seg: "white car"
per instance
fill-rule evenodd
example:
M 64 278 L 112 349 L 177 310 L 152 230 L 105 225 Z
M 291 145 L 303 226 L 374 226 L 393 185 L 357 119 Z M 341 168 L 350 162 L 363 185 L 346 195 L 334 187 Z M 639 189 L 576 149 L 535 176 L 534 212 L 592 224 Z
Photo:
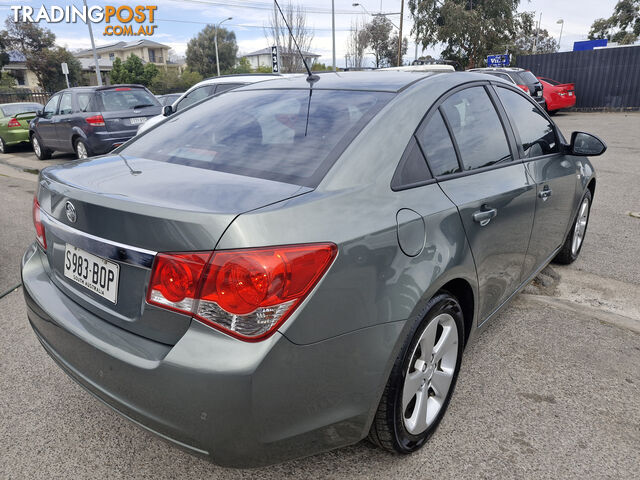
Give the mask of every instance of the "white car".
M 184 93 L 171 105 L 171 109 L 165 109 L 163 114 L 152 117 L 138 127 L 137 134 L 141 133 L 156 125 L 172 114 L 181 110 L 203 99 L 240 86 L 280 78 L 287 76 L 297 76 L 297 74 L 244 74 L 240 75 L 227 75 L 205 79 L 192 87 Z

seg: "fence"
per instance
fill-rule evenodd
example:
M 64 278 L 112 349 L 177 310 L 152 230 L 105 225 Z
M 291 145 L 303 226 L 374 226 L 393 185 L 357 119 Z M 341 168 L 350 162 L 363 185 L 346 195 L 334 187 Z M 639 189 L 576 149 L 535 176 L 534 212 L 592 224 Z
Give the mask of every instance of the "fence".
M 7 92 L 0 92 L 0 104 L 3 104 L 17 102 L 30 102 L 39 103 L 43 105 L 46 103 L 53 94 L 53 92 L 35 92 L 25 89 L 17 89 Z
M 635 46 L 546 54 L 518 56 L 516 60 L 518 67 L 530 70 L 537 76 L 547 77 L 565 83 L 576 83 L 576 108 L 584 110 L 635 110 L 640 109 L 640 46 Z

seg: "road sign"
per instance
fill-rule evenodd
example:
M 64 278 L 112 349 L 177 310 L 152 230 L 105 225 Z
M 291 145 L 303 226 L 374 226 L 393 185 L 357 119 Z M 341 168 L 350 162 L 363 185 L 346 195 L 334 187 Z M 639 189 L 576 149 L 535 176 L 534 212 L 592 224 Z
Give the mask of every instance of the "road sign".
M 279 73 L 279 72 L 278 51 L 277 46 L 272 46 L 271 52 L 272 54 L 272 72 L 275 73 Z
M 68 65 L 67 63 L 61 63 L 62 71 L 63 74 L 67 75 L 69 74 L 69 70 Z
M 506 54 L 499 55 L 491 55 L 487 56 L 487 67 L 504 67 L 509 66 L 510 62 L 510 55 Z

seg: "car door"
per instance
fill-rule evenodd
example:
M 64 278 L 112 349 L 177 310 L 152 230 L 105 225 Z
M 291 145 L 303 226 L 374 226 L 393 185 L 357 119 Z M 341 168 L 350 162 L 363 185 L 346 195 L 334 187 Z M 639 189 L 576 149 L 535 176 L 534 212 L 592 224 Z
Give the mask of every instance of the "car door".
M 41 141 L 42 146 L 49 149 L 55 150 L 56 144 L 56 132 L 55 123 L 59 102 L 62 95 L 60 94 L 56 94 L 46 104 L 43 110 L 43 115 L 39 117 L 35 131 L 36 131 Z
M 499 115 L 497 101 L 487 84 L 482 83 L 456 90 L 445 99 L 417 135 L 431 169 L 443 191 L 458 208 L 476 266 L 479 289 L 479 320 L 484 321 L 520 286 L 523 266 L 533 223 L 535 200 L 535 186 L 527 174 L 524 165 L 518 160 L 514 139 L 503 116 Z M 446 149 L 450 153 L 445 157 L 436 153 Z
M 561 143 L 555 126 L 537 104 L 518 92 L 501 86 L 496 86 L 495 90 L 509 117 L 515 133 L 519 152 L 530 175 L 536 184 L 537 194 L 534 224 L 526 260 L 524 275 L 526 278 L 539 267 L 547 262 L 564 241 L 573 214 L 577 184 L 576 165 L 572 158 L 561 153 Z
M 71 141 L 72 133 L 72 121 L 74 116 L 73 97 L 72 92 L 64 92 L 61 97 L 57 115 L 54 122 L 56 135 L 55 141 L 56 143 L 56 149 L 62 151 L 73 151 L 73 146 Z

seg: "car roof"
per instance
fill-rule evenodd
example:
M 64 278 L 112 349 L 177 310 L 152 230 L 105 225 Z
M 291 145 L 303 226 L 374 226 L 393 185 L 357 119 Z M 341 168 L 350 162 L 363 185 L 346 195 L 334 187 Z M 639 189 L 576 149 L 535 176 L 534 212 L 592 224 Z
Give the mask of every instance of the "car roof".
M 526 71 L 525 69 L 516 67 L 485 67 L 481 68 L 477 68 L 467 70 L 469 71 L 492 71 L 513 72 L 519 72 Z
M 244 74 L 224 75 L 217 77 L 211 77 L 203 80 L 195 85 L 193 86 L 198 86 L 225 83 L 253 83 L 276 79 L 286 77 L 303 75 L 301 74 L 285 74 L 287 75 L 267 73 L 263 74 L 257 73 L 259 74 Z
M 379 91 L 396 93 L 406 88 L 412 84 L 427 77 L 440 74 L 435 72 L 393 71 L 357 71 L 353 72 L 330 72 L 318 74 L 319 80 L 313 83 L 313 89 L 336 90 L 352 90 Z M 258 85 L 248 85 L 235 90 L 274 89 L 308 89 L 310 85 L 305 75 L 293 77 L 276 79 L 268 82 L 268 86 Z

